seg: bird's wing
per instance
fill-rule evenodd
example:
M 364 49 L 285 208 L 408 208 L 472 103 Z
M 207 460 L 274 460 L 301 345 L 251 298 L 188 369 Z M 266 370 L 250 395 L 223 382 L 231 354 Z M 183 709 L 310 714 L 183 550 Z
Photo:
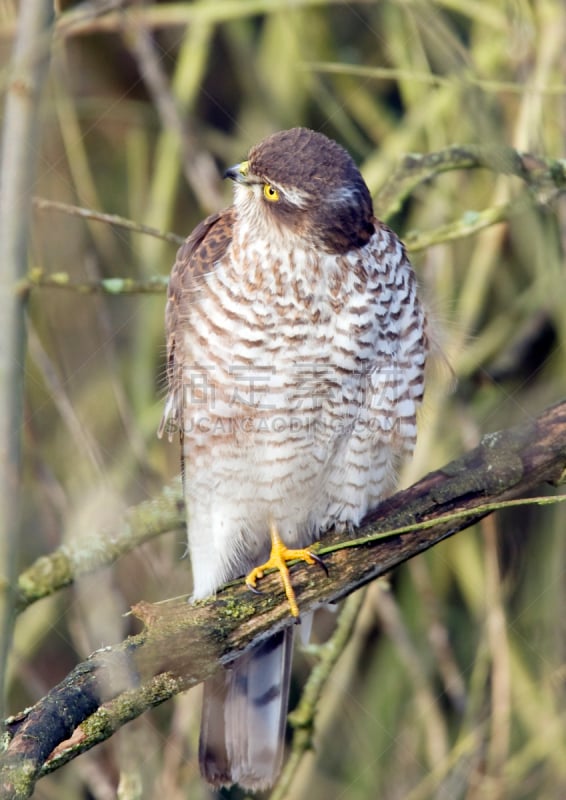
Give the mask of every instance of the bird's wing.
M 212 215 L 200 222 L 178 251 L 170 277 L 165 315 L 167 351 L 167 363 L 166 370 L 168 393 L 162 418 L 157 434 L 161 438 L 166 428 L 170 441 L 174 432 L 178 430 L 182 434 L 183 401 L 182 392 L 182 368 L 179 360 L 176 356 L 176 347 L 181 333 L 190 324 L 188 317 L 192 303 L 200 285 L 213 270 L 226 253 L 231 243 L 235 212 L 233 206 Z

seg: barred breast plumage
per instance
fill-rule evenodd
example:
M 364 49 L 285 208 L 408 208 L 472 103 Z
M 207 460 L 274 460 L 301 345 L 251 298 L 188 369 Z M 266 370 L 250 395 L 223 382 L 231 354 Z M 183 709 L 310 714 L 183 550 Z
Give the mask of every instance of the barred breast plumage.
M 171 277 L 167 314 L 170 393 L 164 419 L 182 431 L 190 551 L 196 599 L 212 594 L 223 582 L 242 575 L 269 556 L 271 523 L 289 548 L 307 546 L 331 526 L 352 527 L 393 488 L 400 459 L 413 450 L 416 436 L 416 412 L 423 395 L 427 348 L 424 313 L 418 299 L 415 277 L 400 240 L 390 229 L 374 217 L 369 192 L 348 153 L 326 137 L 302 128 L 276 134 L 253 148 L 247 161 L 227 172 L 236 182 L 235 205 L 200 224 L 180 250 Z M 252 789 L 272 783 L 280 765 L 290 657 L 290 634 L 280 634 L 208 686 L 200 753 L 203 772 L 212 783 L 238 782 Z M 269 703 L 254 703 L 251 674 Z M 257 665 L 263 662 L 272 678 L 268 686 L 259 681 Z

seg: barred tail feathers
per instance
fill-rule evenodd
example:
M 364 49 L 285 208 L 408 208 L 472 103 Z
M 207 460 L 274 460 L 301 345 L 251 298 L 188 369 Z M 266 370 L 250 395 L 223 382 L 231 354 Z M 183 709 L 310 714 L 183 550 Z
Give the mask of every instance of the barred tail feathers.
M 199 754 L 202 775 L 209 783 L 218 786 L 236 783 L 249 790 L 265 788 L 273 784 L 280 770 L 283 756 L 294 630 L 287 628 L 264 640 L 240 658 L 229 668 L 205 682 Z

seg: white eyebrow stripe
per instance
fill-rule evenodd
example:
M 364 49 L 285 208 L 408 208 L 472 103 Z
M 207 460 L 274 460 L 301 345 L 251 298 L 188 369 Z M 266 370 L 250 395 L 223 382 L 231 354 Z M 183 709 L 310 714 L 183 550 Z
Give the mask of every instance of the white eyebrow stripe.
M 283 188 L 274 183 L 273 186 L 279 190 L 281 195 L 291 203 L 300 208 L 305 208 L 307 204 L 307 195 L 303 192 L 297 189 L 287 187 Z

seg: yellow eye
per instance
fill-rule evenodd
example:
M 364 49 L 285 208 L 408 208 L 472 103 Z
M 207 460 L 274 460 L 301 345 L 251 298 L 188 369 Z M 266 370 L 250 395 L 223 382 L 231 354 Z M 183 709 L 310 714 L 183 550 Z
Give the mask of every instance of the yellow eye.
M 279 193 L 276 188 L 269 184 L 265 184 L 263 190 L 264 196 L 268 201 L 275 202 L 279 200 Z

